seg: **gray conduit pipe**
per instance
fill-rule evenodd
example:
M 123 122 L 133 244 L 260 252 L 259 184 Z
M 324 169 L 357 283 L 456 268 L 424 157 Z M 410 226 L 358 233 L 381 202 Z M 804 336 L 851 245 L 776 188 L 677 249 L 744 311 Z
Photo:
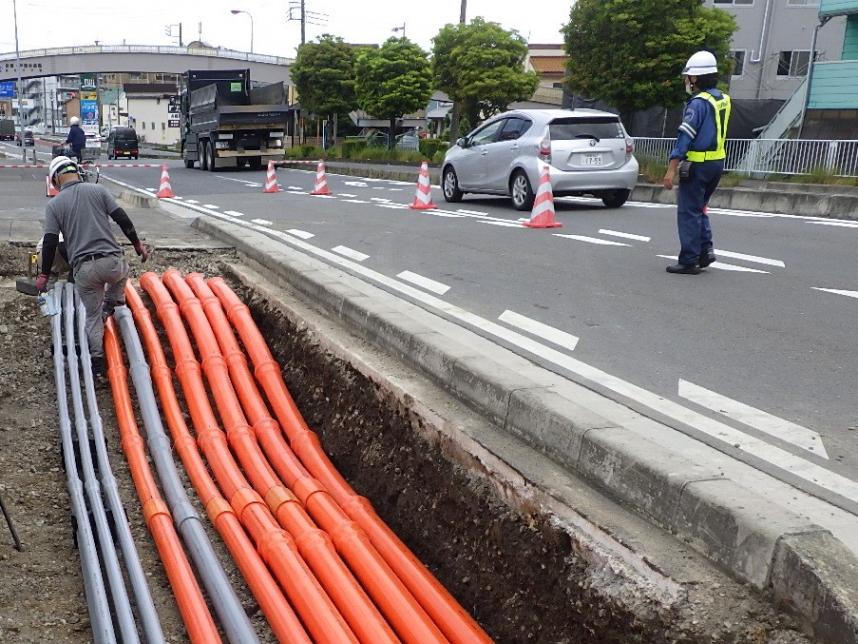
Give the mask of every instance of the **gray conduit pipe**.
M 63 322 L 65 327 L 70 386 L 75 423 L 78 439 L 84 486 L 98 537 L 99 549 L 123 644 L 139 644 L 139 638 L 110 528 L 101 496 L 99 483 L 95 473 L 89 441 L 88 424 L 85 415 L 78 366 L 78 359 L 75 351 L 74 300 L 74 284 L 65 284 L 64 291 Z
M 89 419 L 95 445 L 96 459 L 103 494 L 113 515 L 115 528 L 130 585 L 134 595 L 139 617 L 147 644 L 162 644 L 165 639 L 149 588 L 127 520 L 107 452 L 102 422 L 96 398 L 88 342 L 85 331 L 86 310 L 75 291 L 75 304 L 77 315 L 77 329 L 80 358 L 85 386 Z
M 199 515 L 189 501 L 176 467 L 171 443 L 164 430 L 153 389 L 149 368 L 130 310 L 125 306 L 118 306 L 114 312 L 114 318 L 118 321 L 129 362 L 131 376 L 137 395 L 148 447 L 175 524 L 188 550 L 228 640 L 233 644 L 258 644 L 258 637 L 211 545 Z
M 62 337 L 62 315 L 58 313 L 51 318 L 54 370 L 56 384 L 60 434 L 71 508 L 76 525 L 76 536 L 93 637 L 95 644 L 117 644 L 94 538 L 87 514 L 86 501 L 77 469 L 68 407 Z M 61 311 L 62 303 L 63 283 L 57 283 L 50 296 L 57 311 Z M 70 352 L 74 353 L 74 343 L 70 347 Z

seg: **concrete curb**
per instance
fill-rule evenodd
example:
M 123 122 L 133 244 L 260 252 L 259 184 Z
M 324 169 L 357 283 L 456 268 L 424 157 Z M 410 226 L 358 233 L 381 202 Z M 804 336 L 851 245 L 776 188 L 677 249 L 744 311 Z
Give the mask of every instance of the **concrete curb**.
M 118 199 L 133 207 L 150 209 L 158 207 L 158 199 L 153 197 L 148 197 L 142 194 L 129 190 L 120 190 L 118 194 Z
M 384 350 L 398 356 L 503 428 L 563 465 L 615 499 L 680 538 L 737 577 L 791 605 L 823 641 L 840 644 L 858 644 L 858 560 L 826 530 L 740 486 L 709 467 L 693 463 L 677 452 L 670 452 L 601 417 L 593 393 L 465 329 L 265 235 L 240 225 L 200 216 L 193 226 L 231 245 L 311 299 L 356 334 Z

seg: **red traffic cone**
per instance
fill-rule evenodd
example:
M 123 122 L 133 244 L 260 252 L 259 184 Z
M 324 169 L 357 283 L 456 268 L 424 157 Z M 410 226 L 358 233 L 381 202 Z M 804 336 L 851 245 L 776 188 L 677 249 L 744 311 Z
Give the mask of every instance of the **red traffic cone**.
M 412 209 L 421 210 L 436 209 L 437 207 L 433 202 L 431 196 L 431 184 L 427 162 L 423 160 L 419 173 L 414 200 L 410 207 Z
M 51 181 L 50 177 L 46 176 L 45 181 L 46 179 L 46 197 L 50 198 L 55 196 L 59 194 L 59 192 Z
M 310 194 L 313 195 L 330 195 L 331 191 L 327 183 L 325 166 L 324 161 L 319 161 L 317 167 L 314 189 Z
M 171 188 L 167 165 L 162 163 L 161 170 L 162 169 L 159 189 L 156 195 L 159 198 L 174 198 L 175 196 Z
M 533 206 L 530 220 L 523 223 L 524 226 L 535 228 L 553 228 L 562 227 L 562 224 L 555 220 L 555 216 L 554 201 L 550 177 L 550 172 L 548 164 L 544 164 L 541 171 L 540 182 Z
M 269 161 L 267 169 L 267 176 L 264 188 L 262 193 L 277 193 L 281 191 L 277 183 L 277 180 L 275 166 L 273 161 Z

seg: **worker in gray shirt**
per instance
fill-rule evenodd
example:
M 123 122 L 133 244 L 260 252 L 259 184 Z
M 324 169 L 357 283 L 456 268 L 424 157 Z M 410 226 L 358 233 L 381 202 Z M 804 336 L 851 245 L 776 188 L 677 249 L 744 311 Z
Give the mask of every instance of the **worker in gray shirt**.
M 105 318 L 112 314 L 115 306 L 125 304 L 124 289 L 130 267 L 110 228 L 109 218 L 115 221 L 132 244 L 142 263 L 148 259 L 149 252 L 139 239 L 133 224 L 127 214 L 103 186 L 82 182 L 77 164 L 67 156 L 53 158 L 49 168 L 49 179 L 60 191 L 47 206 L 42 252 L 41 272 L 36 281 L 39 292 L 46 290 L 60 234 L 64 236 L 68 259 L 76 287 L 86 311 L 86 332 L 92 358 L 93 371 L 100 376 L 104 375 L 103 333 Z

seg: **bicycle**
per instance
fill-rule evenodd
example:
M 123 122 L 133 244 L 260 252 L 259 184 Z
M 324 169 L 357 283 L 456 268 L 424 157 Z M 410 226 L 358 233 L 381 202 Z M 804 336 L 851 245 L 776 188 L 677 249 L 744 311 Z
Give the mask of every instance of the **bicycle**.
M 100 179 L 100 169 L 98 165 L 94 163 L 94 155 L 91 159 L 85 148 L 81 151 L 80 157 L 74 153 L 70 145 L 66 145 L 60 150 L 54 149 L 54 157 L 59 156 L 66 156 L 72 159 L 77 159 L 78 173 L 82 181 L 87 182 L 98 183 Z

